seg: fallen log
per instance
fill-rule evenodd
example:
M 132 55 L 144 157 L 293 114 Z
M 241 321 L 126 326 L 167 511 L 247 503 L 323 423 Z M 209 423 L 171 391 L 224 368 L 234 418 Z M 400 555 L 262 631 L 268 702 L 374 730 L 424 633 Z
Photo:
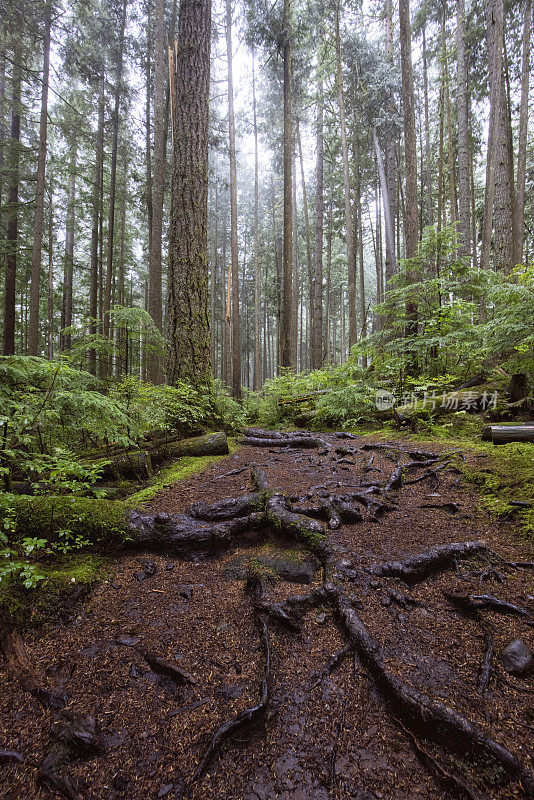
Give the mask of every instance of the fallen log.
M 188 457 L 214 456 L 225 455 L 229 453 L 227 438 L 224 431 L 186 439 L 166 438 L 147 442 L 142 450 L 128 450 L 85 462 L 94 466 L 101 466 L 103 479 L 116 479 L 121 477 L 146 479 L 152 475 L 152 463 L 157 463 L 165 459 Z
M 369 573 L 381 577 L 392 577 L 399 578 L 409 583 L 423 579 L 431 574 L 448 568 L 457 559 L 467 558 L 488 550 L 484 542 L 464 542 L 438 546 L 427 551 L 407 557 L 404 561 L 394 561 L 375 564 L 368 568 Z
M 360 659 L 372 677 L 387 703 L 406 726 L 415 731 L 419 731 L 432 741 L 437 741 L 449 751 L 472 754 L 476 758 L 489 759 L 504 769 L 509 778 L 519 782 L 526 797 L 534 799 L 534 778 L 522 765 L 514 754 L 490 738 L 476 725 L 440 701 L 431 698 L 405 682 L 387 668 L 387 661 L 381 649 L 356 612 L 347 597 L 332 586 L 329 592 L 342 627 Z
M 530 423 L 525 425 L 503 426 L 490 426 L 491 435 L 491 439 L 494 445 L 506 444 L 513 442 L 534 442 L 534 423 Z M 484 439 L 484 431 L 483 436 Z

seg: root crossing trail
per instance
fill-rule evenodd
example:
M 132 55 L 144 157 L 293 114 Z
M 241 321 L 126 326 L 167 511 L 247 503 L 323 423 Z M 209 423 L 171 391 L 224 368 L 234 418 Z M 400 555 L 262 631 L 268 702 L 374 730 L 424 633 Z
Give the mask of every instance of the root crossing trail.
M 526 652 L 534 647 L 532 565 L 527 542 L 514 535 L 512 522 L 499 525 L 477 510 L 478 497 L 463 480 L 459 463 L 477 458 L 433 443 L 388 442 L 333 434 L 281 436 L 252 428 L 239 452 L 199 475 L 167 489 L 144 510 L 154 523 L 176 514 L 217 525 L 250 514 L 250 525 L 235 524 L 230 542 L 181 560 L 165 551 L 158 534 L 156 551 L 121 555 L 107 578 L 80 607 L 68 610 L 63 621 L 20 639 L 4 639 L 4 661 L 0 663 L 0 796 L 9 800 L 39 800 L 54 796 L 89 800 L 167 798 L 270 800 L 452 800 L 458 798 L 501 800 L 533 797 L 533 676 L 510 668 L 501 652 L 518 639 Z

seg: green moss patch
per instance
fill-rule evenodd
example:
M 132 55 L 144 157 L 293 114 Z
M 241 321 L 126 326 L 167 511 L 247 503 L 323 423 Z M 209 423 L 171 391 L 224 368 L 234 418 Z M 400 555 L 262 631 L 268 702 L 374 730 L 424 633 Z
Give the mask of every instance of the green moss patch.
M 169 466 L 160 470 L 148 486 L 130 496 L 123 502 L 127 508 L 135 508 L 151 499 L 164 489 L 194 475 L 202 473 L 207 467 L 228 457 L 228 455 L 216 456 L 183 457 Z M 236 439 L 228 439 L 229 452 L 230 456 L 237 451 Z

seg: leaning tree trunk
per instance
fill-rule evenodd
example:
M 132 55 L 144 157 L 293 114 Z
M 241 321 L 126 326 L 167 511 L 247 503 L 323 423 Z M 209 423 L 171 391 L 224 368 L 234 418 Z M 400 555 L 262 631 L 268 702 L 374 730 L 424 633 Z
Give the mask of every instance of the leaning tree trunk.
M 178 49 L 174 79 L 174 147 L 173 182 L 170 235 L 169 290 L 167 313 L 167 334 L 169 341 L 167 376 L 172 385 L 181 379 L 204 384 L 210 377 L 209 284 L 207 249 L 207 215 L 210 59 L 211 29 L 211 0 L 180 0 L 178 35 Z
M 50 53 L 52 2 L 48 0 L 45 11 L 45 23 L 43 53 L 43 73 L 41 95 L 41 108 L 36 190 L 34 229 L 33 230 L 32 263 L 30 293 L 28 351 L 29 355 L 38 355 L 39 327 L 39 296 L 42 256 L 42 247 L 44 228 L 44 203 L 46 168 L 48 108 L 48 92 Z

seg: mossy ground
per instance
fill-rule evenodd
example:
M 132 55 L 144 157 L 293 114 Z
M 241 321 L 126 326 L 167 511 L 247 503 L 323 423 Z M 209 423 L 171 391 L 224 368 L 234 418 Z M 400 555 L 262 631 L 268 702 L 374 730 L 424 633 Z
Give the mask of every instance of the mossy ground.
M 227 455 L 217 456 L 185 457 L 160 470 L 148 485 L 144 488 L 126 498 L 124 505 L 128 508 L 134 508 L 150 500 L 165 488 L 193 475 L 202 473 L 207 467 L 228 457 Z M 229 455 L 234 454 L 238 447 L 235 439 L 228 438 Z
M 63 557 L 50 564 L 39 564 L 39 570 L 45 577 L 35 589 L 24 589 L 20 582 L 14 578 L 7 578 L 0 582 L 0 623 L 6 622 L 19 628 L 35 627 L 57 617 L 65 606 L 71 612 L 73 599 L 84 596 L 107 572 L 110 567 L 110 560 L 101 556 L 85 552 Z

